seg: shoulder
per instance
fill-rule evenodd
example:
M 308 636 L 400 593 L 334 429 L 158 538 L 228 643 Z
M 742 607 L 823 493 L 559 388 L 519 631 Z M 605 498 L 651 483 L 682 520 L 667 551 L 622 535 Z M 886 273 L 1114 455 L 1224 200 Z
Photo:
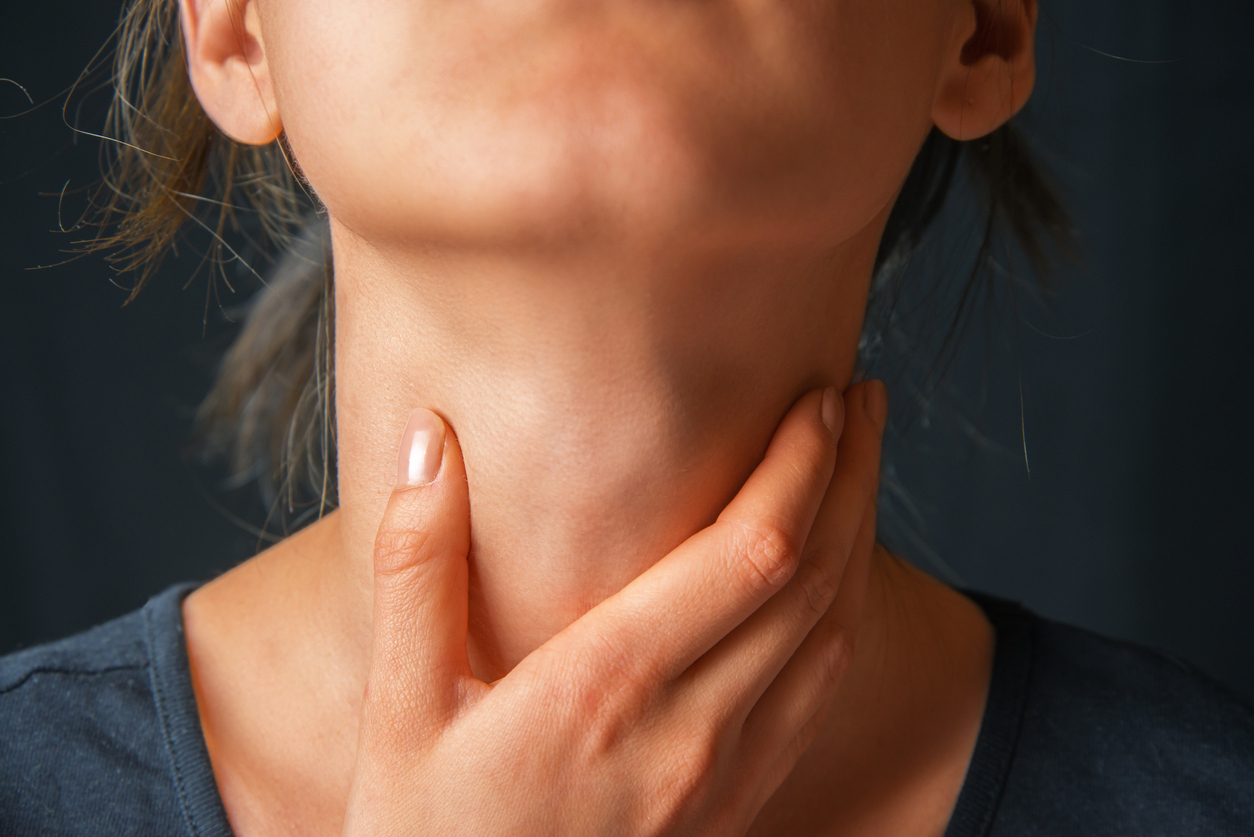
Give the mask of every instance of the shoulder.
M 1185 664 L 1149 650 L 1021 612 L 990 613 L 1000 633 L 1018 634 L 1028 664 L 1021 667 L 1022 685 L 1018 732 L 994 834 L 1084 833 L 1089 835 L 1246 834 L 1254 820 L 1254 713 L 1247 702 Z
M 148 657 L 145 646 L 141 612 L 135 612 L 79 635 L 0 658 L 0 727 L 5 732 L 0 738 L 0 751 L 6 777 L 17 759 L 32 757 L 51 748 L 54 752 L 73 735 L 117 729 L 150 714 L 151 701 L 148 677 Z
M 147 667 L 147 657 L 143 641 L 142 612 L 136 611 L 78 635 L 52 643 L 16 652 L 0 658 L 0 700 L 13 695 L 26 694 L 21 690 L 33 677 L 37 682 L 43 673 L 72 677 L 89 676 L 120 670 L 135 670 Z
M 169 763 L 153 697 L 146 611 L 137 611 L 79 635 L 0 658 L 0 832 L 64 834 L 91 833 L 181 833 L 184 827 L 169 775 Z

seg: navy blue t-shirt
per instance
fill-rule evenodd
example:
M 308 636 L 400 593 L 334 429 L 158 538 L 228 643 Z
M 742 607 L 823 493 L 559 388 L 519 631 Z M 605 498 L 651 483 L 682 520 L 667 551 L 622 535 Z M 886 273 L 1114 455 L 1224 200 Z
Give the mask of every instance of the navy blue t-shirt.
M 997 641 L 989 696 L 975 752 L 946 837 L 1058 836 L 1254 835 L 1254 709 L 1194 671 L 1154 653 L 1049 621 L 994 598 L 976 597 L 996 629 Z M 200 730 L 184 640 L 180 601 L 192 587 L 188 584 L 162 592 L 141 610 L 72 638 L 0 658 L 0 835 L 181 835 L 223 837 L 231 834 Z

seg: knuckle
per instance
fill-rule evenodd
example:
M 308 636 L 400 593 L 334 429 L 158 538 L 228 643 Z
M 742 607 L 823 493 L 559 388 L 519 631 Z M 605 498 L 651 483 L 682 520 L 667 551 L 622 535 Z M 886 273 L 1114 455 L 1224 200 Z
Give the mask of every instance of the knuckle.
M 825 712 L 820 711 L 816 713 L 804 723 L 789 746 L 788 758 L 795 763 L 814 741 L 821 729 L 826 716 Z
M 589 768 L 613 758 L 635 732 L 644 709 L 643 691 L 629 674 L 607 676 L 603 666 L 590 666 L 573 657 L 559 668 L 550 680 L 542 701 L 547 705 L 561 707 L 568 728 L 574 733 L 582 759 Z
M 853 655 L 852 644 L 842 632 L 829 644 L 825 658 L 825 668 L 824 675 L 828 685 L 834 685 L 840 681 L 852 661 Z
M 598 763 L 613 757 L 633 731 L 634 725 L 631 713 L 622 711 L 613 694 L 604 689 L 589 686 L 579 690 L 575 698 L 584 756 L 590 762 Z
M 827 626 L 824 638 L 824 652 L 822 656 L 823 676 L 828 685 L 835 685 L 842 677 L 852 662 L 856 651 L 857 639 L 857 632 L 849 630 L 840 622 L 834 622 Z
M 373 560 L 376 574 L 389 575 L 403 571 L 414 565 L 423 555 L 430 536 L 426 532 L 419 530 L 385 530 L 378 533 L 375 540 Z
M 804 598 L 806 606 L 811 614 L 816 617 L 821 616 L 826 613 L 836 595 L 836 587 L 823 566 L 817 561 L 806 562 L 800 573 L 800 583 L 801 593 Z
M 796 572 L 799 561 L 799 550 L 796 541 L 785 528 L 777 524 L 765 522 L 754 525 L 741 524 L 741 541 L 739 550 L 742 556 L 741 565 L 753 587 L 774 590 L 784 585 Z
M 698 735 L 692 735 L 676 748 L 675 759 L 668 773 L 667 786 L 664 790 L 671 811 L 690 810 L 700 806 L 703 799 L 714 788 L 716 772 L 720 757 L 718 741 L 714 738 Z
M 859 644 L 859 634 L 855 631 L 846 630 L 841 632 L 840 637 L 840 641 L 846 658 L 846 663 L 851 662 L 855 656 L 857 652 Z

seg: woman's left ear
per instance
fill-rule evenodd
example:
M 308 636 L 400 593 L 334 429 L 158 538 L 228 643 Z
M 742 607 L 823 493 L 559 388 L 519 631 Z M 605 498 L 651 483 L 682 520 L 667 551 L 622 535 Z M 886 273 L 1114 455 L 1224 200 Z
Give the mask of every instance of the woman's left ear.
M 939 81 L 932 114 L 934 125 L 955 140 L 968 140 L 987 135 L 1005 123 L 1021 109 L 1031 94 L 1035 79 L 1034 35 L 1038 9 L 1036 0 L 964 0 L 963 20 L 957 31 Z
M 254 145 L 268 144 L 277 138 L 282 131 L 261 32 L 261 23 L 256 0 L 179 0 L 183 35 L 191 83 L 202 108 L 222 132 L 238 142 Z

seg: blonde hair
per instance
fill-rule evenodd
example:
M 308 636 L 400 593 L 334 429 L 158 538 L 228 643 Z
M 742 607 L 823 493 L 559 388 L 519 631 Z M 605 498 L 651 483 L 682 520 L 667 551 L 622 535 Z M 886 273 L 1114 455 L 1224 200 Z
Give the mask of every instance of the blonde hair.
M 332 303 L 327 245 L 317 217 L 317 203 L 300 174 L 282 137 L 266 146 L 244 145 L 225 136 L 203 111 L 191 86 L 176 0 L 132 0 L 124 7 L 117 30 L 113 66 L 114 95 L 107 113 L 102 154 L 103 180 L 94 194 L 91 219 L 99 232 L 83 249 L 102 252 L 117 272 L 133 277 L 128 302 L 138 294 L 172 251 L 176 253 L 183 230 L 190 225 L 207 231 L 212 239 L 211 268 L 241 258 L 226 240 L 230 232 L 254 235 L 259 250 L 282 254 L 257 297 L 251 317 L 222 361 L 214 386 L 198 412 L 197 425 L 209 455 L 225 458 L 238 478 L 256 478 L 271 509 L 285 523 L 313 504 L 319 513 L 335 506 L 334 453 Z

